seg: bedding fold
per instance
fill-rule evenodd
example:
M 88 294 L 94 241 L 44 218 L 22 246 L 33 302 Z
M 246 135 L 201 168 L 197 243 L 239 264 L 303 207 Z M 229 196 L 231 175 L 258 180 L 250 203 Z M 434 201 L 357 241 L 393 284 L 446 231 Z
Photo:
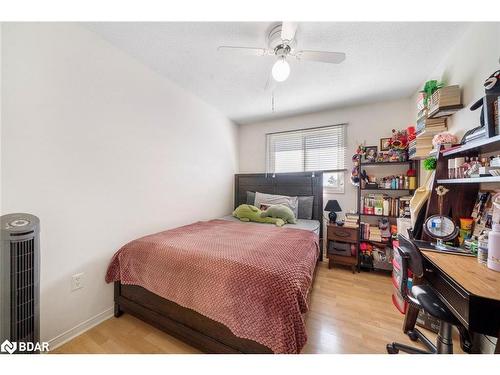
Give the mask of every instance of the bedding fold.
M 256 341 L 277 353 L 299 353 L 307 340 L 303 315 L 308 309 L 307 300 L 319 251 L 319 238 L 315 233 L 303 230 L 221 220 L 212 220 L 192 224 L 143 237 L 128 243 L 115 253 L 107 270 L 106 282 L 120 281 L 124 284 L 138 285 L 162 297 L 206 316 L 227 326 L 236 336 Z

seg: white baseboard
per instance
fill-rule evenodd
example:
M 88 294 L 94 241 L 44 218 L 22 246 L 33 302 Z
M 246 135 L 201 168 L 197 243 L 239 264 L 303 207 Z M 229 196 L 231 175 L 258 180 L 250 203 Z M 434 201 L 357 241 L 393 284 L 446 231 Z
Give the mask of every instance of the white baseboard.
M 80 335 L 97 325 L 113 316 L 114 312 L 114 307 L 110 307 L 104 311 L 79 324 L 72 328 L 49 340 L 49 346 L 50 350 L 53 350 L 74 338 Z

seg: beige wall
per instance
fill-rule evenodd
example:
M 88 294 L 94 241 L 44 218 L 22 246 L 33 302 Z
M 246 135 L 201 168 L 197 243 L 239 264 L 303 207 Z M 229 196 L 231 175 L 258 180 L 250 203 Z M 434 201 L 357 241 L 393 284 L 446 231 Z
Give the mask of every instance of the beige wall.
M 2 199 L 5 212 L 30 212 L 41 218 L 41 340 L 51 340 L 54 345 L 111 314 L 113 303 L 113 287 L 104 283 L 105 271 L 113 253 L 128 241 L 143 235 L 204 219 L 222 216 L 232 212 L 233 176 L 237 169 L 237 127 L 219 112 L 77 24 L 3 24 L 2 149 Z M 84 289 L 71 292 L 71 275 L 84 272 Z
M 345 194 L 333 194 L 325 196 L 325 204 L 327 199 L 337 199 L 344 212 L 356 209 L 357 192 L 350 182 L 350 171 L 352 167 L 351 157 L 359 143 L 364 143 L 368 145 L 379 145 L 380 138 L 390 136 L 393 128 L 399 129 L 404 128 L 410 124 L 412 115 L 410 108 L 410 99 L 403 99 L 390 101 L 318 112 L 286 118 L 239 126 L 239 165 L 240 173 L 265 172 L 265 133 L 344 123 L 348 123 L 347 130 L 347 166 L 348 170 L 345 174 Z M 378 170 L 382 173 L 392 174 L 391 170 Z

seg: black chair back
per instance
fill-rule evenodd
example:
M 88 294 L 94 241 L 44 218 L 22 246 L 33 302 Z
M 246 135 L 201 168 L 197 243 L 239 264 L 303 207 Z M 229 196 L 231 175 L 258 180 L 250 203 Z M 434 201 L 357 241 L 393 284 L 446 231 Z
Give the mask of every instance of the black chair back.
M 411 270 L 413 275 L 419 278 L 423 276 L 423 262 L 421 253 L 417 246 L 408 238 L 400 234 L 398 236 L 399 246 L 394 247 L 401 259 L 401 276 L 398 283 L 398 288 L 402 297 L 408 302 L 416 306 L 418 303 L 411 295 L 408 289 L 408 278 L 409 270 Z

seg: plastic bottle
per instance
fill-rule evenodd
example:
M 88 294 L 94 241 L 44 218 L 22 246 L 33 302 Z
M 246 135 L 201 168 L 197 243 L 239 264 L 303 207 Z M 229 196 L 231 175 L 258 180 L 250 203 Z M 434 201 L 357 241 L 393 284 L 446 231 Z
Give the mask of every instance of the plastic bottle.
M 500 224 L 493 224 L 492 231 L 489 232 L 488 237 L 488 254 L 487 267 L 495 271 L 500 272 Z
M 486 233 L 479 236 L 478 241 L 478 250 L 477 259 L 479 263 L 483 264 L 487 264 L 488 252 L 488 234 L 486 231 Z

